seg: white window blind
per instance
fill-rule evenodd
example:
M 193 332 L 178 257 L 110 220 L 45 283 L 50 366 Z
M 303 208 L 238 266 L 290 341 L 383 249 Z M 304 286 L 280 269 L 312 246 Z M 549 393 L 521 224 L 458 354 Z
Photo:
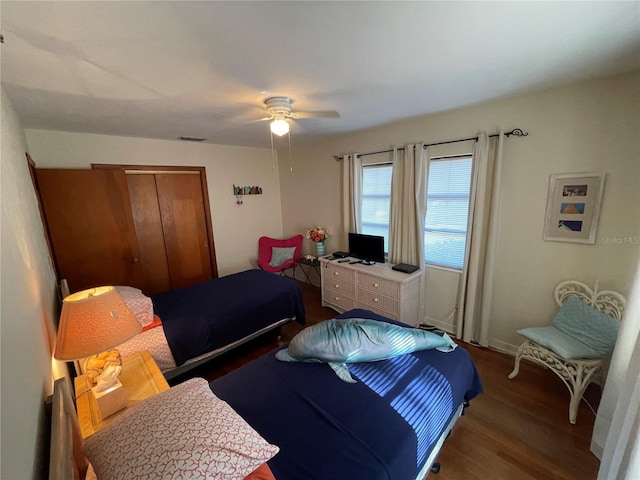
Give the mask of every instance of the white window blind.
M 388 253 L 389 221 L 392 164 L 381 164 L 379 165 L 369 165 L 363 166 L 363 174 L 362 217 L 362 233 L 372 235 L 384 236 L 384 250 Z
M 472 160 L 470 156 L 443 159 L 432 159 L 430 163 L 427 193 L 427 213 L 425 223 L 424 246 L 426 263 L 458 269 L 463 267 L 468 218 Z

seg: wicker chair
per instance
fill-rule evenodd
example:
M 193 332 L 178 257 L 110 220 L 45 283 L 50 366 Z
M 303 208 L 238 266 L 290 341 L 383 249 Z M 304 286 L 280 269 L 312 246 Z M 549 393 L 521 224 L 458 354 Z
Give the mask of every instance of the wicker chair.
M 518 349 L 513 370 L 507 378 L 512 379 L 519 373 L 519 365 L 522 358 L 528 359 L 546 366 L 564 382 L 570 393 L 569 418 L 570 423 L 575 424 L 579 404 L 588 385 L 596 379 L 602 379 L 604 373 L 603 366 L 614 347 L 617 330 L 626 302 L 625 298 L 617 292 L 608 290 L 598 291 L 598 284 L 592 289 L 584 283 L 569 279 L 557 285 L 554 291 L 555 300 L 561 308 L 552 326 L 517 330 L 528 339 Z M 584 305 L 574 299 L 570 303 L 578 307 L 568 314 L 565 302 L 572 296 L 582 301 Z M 595 350 L 587 344 L 596 342 Z M 567 320 L 569 314 L 574 317 Z

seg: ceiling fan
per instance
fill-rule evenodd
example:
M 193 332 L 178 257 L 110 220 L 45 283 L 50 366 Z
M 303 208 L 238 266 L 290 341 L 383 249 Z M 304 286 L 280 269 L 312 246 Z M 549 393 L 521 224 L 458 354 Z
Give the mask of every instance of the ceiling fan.
M 289 126 L 288 119 L 323 118 L 340 118 L 339 112 L 333 111 L 319 111 L 297 112 L 292 111 L 292 104 L 294 101 L 291 97 L 275 96 L 264 100 L 268 116 L 261 119 L 263 121 L 271 121 L 270 126 L 271 132 L 279 136 L 284 135 L 289 132 Z

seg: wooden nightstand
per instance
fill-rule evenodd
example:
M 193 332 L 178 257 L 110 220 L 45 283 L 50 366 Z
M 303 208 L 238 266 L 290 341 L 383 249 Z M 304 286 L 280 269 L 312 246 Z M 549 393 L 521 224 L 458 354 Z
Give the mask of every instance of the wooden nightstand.
M 76 405 L 79 423 L 83 438 L 87 438 L 107 425 L 128 408 L 148 398 L 168 389 L 169 386 L 155 362 L 147 350 L 122 358 L 122 364 L 123 368 L 119 378 L 123 386 L 127 399 L 127 407 L 103 420 L 100 415 L 95 401 L 91 393 L 84 393 L 89 391 L 91 386 L 86 376 L 82 375 L 75 378 L 75 385 Z

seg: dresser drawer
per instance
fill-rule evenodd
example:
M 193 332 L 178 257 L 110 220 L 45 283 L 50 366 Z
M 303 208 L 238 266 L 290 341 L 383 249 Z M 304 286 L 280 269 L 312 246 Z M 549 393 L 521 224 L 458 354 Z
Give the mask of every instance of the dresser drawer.
M 324 272 L 324 277 L 329 281 L 330 279 L 339 280 L 343 282 L 351 283 L 353 284 L 355 280 L 355 272 L 352 270 L 346 268 L 340 267 L 334 264 L 329 263 L 326 268 Z
M 390 314 L 397 315 L 399 312 L 399 299 L 390 297 L 380 294 L 380 293 L 362 288 L 359 287 L 357 295 L 358 303 L 370 307 L 383 311 Z
M 328 291 L 342 295 L 342 296 L 355 297 L 355 286 L 351 283 L 344 282 L 338 279 L 331 278 L 325 277 L 323 283 L 323 288 Z M 331 295 L 331 293 L 328 294 Z
M 396 282 L 365 274 L 358 274 L 358 287 L 390 297 L 397 299 L 400 299 L 400 284 Z
M 355 304 L 354 298 L 335 292 L 328 292 L 323 292 L 323 301 L 335 305 L 340 311 L 344 311 L 353 309 Z

